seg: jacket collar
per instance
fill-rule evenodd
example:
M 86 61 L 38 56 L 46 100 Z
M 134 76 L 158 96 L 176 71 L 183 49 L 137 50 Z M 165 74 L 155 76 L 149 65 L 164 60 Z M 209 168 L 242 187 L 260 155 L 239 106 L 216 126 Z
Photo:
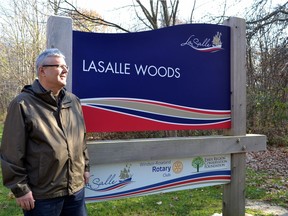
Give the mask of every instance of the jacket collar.
M 40 83 L 38 79 L 37 79 L 31 84 L 33 85 L 28 85 L 23 88 L 22 91 L 31 93 L 35 95 L 35 96 L 52 105 L 57 107 L 57 101 L 51 90 L 48 91 L 44 89 L 44 88 Z M 59 93 L 59 100 L 63 103 L 61 104 L 66 104 L 71 102 L 71 98 L 66 96 L 66 89 L 64 88 L 62 88 Z

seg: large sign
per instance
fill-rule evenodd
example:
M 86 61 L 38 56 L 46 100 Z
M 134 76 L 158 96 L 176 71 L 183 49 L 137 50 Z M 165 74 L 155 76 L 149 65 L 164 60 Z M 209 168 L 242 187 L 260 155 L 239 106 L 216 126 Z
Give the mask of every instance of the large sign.
M 221 25 L 201 24 L 188 24 L 164 28 L 156 30 L 136 33 L 124 33 L 118 34 L 73 32 L 73 63 L 72 90 L 81 100 L 88 133 L 89 132 L 163 130 L 219 129 L 231 127 L 230 90 L 230 27 Z
M 146 195 L 165 192 L 175 191 L 195 188 L 229 183 L 231 180 L 231 160 L 230 155 L 217 155 L 213 156 L 208 156 L 180 159 L 147 161 L 143 161 L 128 163 L 97 165 L 92 166 L 90 172 L 91 176 L 89 182 L 86 186 L 85 195 L 87 202 L 96 202 L 123 198 Z

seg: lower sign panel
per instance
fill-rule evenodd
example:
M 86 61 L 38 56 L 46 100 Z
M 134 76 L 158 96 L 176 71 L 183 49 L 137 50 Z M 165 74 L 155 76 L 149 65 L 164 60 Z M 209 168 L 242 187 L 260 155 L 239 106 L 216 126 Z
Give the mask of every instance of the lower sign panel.
M 183 190 L 230 183 L 231 179 L 231 160 L 230 155 L 215 155 L 213 156 L 202 156 L 191 158 L 165 160 L 143 161 L 128 163 L 101 165 L 96 165 L 91 167 L 91 174 L 90 181 L 86 186 L 86 202 L 95 202 L 139 196 L 167 192 Z

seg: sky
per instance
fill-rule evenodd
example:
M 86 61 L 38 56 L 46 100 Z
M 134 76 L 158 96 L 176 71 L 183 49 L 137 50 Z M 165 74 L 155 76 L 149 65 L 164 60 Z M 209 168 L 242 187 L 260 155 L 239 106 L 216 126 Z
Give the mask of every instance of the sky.
M 82 7 L 89 8 L 95 10 L 100 14 L 107 20 L 112 19 L 129 20 L 129 11 L 127 14 L 127 6 L 126 8 L 123 6 L 131 5 L 132 0 L 88 0 L 82 1 L 78 0 L 77 4 Z M 224 0 L 198 0 L 196 4 L 197 12 L 202 14 L 206 13 L 217 14 L 219 8 Z M 179 0 L 179 13 L 181 17 L 185 19 L 189 19 L 190 14 L 193 7 L 193 2 L 195 1 L 189 0 Z M 240 0 L 235 0 L 241 2 L 236 5 L 236 7 L 232 6 L 231 2 L 235 1 L 228 0 L 230 9 L 229 10 L 229 16 L 235 16 L 239 11 L 239 7 L 243 7 L 247 5 L 247 1 Z M 141 0 L 142 3 L 149 8 L 149 0 Z
M 112 21 L 125 21 L 126 23 L 132 21 L 130 15 L 134 11 L 127 11 L 127 7 L 123 6 L 131 5 L 133 1 L 131 0 L 75 0 L 80 7 L 82 7 L 95 10 L 102 15 L 105 20 Z M 196 7 L 194 19 L 195 21 L 200 22 L 202 21 L 196 20 L 208 14 L 219 16 L 222 15 L 223 5 L 224 0 L 197 0 L 196 3 Z M 226 0 L 227 4 L 226 8 L 227 8 L 226 16 L 233 16 L 241 18 L 244 18 L 244 11 L 251 6 L 253 0 Z M 179 0 L 179 15 L 182 20 L 189 20 L 194 1 L 192 0 Z M 284 0 L 267 0 L 270 1 L 272 6 L 278 4 L 282 2 L 282 5 Z M 142 4 L 149 6 L 150 0 L 141 0 Z

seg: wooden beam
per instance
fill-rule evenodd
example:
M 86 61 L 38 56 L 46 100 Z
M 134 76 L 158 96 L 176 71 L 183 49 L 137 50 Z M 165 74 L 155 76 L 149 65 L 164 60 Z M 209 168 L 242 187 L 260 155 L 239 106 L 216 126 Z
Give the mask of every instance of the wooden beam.
M 187 158 L 196 156 L 215 155 L 237 153 L 244 153 L 254 151 L 266 150 L 266 136 L 254 134 L 249 135 L 237 136 L 218 136 L 196 137 L 170 138 L 125 140 L 95 141 L 88 143 L 88 147 L 91 165 L 128 162 L 138 161 L 183 158 Z

